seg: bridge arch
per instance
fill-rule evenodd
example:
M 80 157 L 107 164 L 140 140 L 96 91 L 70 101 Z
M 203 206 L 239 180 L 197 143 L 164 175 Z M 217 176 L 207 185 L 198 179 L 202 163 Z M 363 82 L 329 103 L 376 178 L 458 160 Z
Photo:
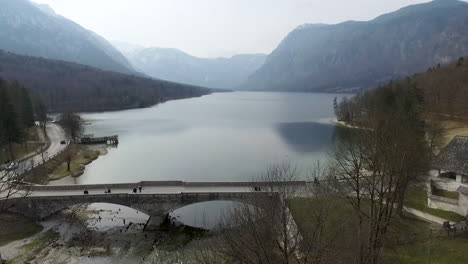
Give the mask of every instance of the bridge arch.
M 37 220 L 41 220 L 60 211 L 78 204 L 91 203 L 107 203 L 125 206 L 139 211 L 153 217 L 161 217 L 174 210 L 189 205 L 207 201 L 217 201 L 221 200 L 246 202 L 255 195 L 265 195 L 262 193 L 239 193 L 189 193 L 167 194 L 104 194 L 82 195 L 60 196 L 41 196 L 29 197 L 18 199 L 12 199 L 8 201 L 9 206 L 11 211 L 22 214 Z

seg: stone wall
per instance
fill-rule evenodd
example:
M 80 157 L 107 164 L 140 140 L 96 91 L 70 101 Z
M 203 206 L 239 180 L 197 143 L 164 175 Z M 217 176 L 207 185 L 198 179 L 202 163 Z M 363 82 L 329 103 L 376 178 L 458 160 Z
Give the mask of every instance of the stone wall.
M 459 203 L 460 211 L 464 216 L 468 216 L 468 196 L 461 193 L 460 192 Z

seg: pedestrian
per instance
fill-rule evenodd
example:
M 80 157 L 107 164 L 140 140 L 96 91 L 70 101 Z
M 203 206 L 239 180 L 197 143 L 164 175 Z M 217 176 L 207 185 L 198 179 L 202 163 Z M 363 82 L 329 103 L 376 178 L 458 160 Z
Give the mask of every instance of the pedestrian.
M 123 223 L 125 226 L 125 219 L 123 219 Z
M 85 196 L 86 195 L 88 194 L 88 190 L 86 188 L 84 191 Z
M 137 193 L 137 188 L 133 188 L 133 193 Z
M 107 194 L 108 193 L 106 189 L 104 193 Z
M 139 186 L 138 187 L 140 194 L 142 191 L 142 186 L 141 185 Z
M 110 195 L 111 191 L 110 188 L 109 187 L 107 191 Z

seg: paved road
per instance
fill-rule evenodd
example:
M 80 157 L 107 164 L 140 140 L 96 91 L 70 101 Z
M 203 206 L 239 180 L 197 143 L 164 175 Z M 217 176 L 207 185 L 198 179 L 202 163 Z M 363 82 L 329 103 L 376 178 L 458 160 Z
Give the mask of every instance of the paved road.
M 19 163 L 19 167 L 20 173 L 21 173 L 28 169 L 33 165 L 35 166 L 43 162 L 43 158 L 47 160 L 60 152 L 66 148 L 68 144 L 66 137 L 65 133 L 62 128 L 58 125 L 54 123 L 48 123 L 46 126 L 46 131 L 50 141 L 50 144 L 48 148 L 44 153 L 44 158 L 42 153 L 33 156 Z M 66 140 L 67 144 L 60 144 L 61 140 Z
M 255 191 L 251 186 L 257 185 L 257 184 L 245 182 L 236 183 L 210 182 L 201 183 L 193 182 L 182 182 L 147 182 L 129 183 L 117 184 L 75 185 L 62 185 L 32 186 L 32 192 L 28 195 L 34 197 L 57 196 L 65 196 L 84 195 L 84 189 L 88 190 L 88 195 L 104 195 L 106 190 L 110 188 L 112 194 L 133 194 L 133 188 L 137 188 L 137 193 L 140 193 L 138 186 L 142 186 L 141 194 L 169 194 L 192 193 L 225 193 L 250 192 Z M 307 184 L 304 182 L 298 182 L 294 186 L 298 196 L 301 196 L 307 189 Z
M 246 192 L 250 192 L 252 188 L 243 186 L 233 187 L 235 186 L 227 187 L 193 187 L 171 186 L 148 186 L 142 188 L 141 194 L 169 194 L 192 193 L 225 193 Z M 84 187 L 79 190 L 59 190 L 37 191 L 32 191 L 29 195 L 29 197 L 60 196 L 66 196 L 83 195 Z M 111 194 L 133 194 L 133 188 L 111 188 Z M 98 188 L 96 189 L 87 189 L 89 193 L 88 195 L 92 195 L 105 194 L 106 188 Z M 137 188 L 137 193 L 140 194 L 139 190 Z M 137 186 L 133 187 L 136 188 Z

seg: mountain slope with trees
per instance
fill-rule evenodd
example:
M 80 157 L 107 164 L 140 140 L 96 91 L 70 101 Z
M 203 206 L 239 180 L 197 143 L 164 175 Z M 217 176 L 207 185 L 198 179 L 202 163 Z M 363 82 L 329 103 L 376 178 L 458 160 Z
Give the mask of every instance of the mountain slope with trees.
M 468 119 L 468 81 L 468 62 L 466 58 L 461 57 L 457 60 L 449 64 L 442 66 L 439 64 L 434 67 L 429 68 L 426 72 L 417 74 L 397 81 L 392 81 L 385 85 L 358 95 L 350 99 L 345 99 L 341 102 L 336 104 L 335 107 L 339 119 L 354 125 L 365 125 L 365 121 L 368 114 L 372 112 L 370 109 L 371 103 L 376 97 L 380 90 L 389 87 L 395 89 L 402 89 L 406 90 L 411 89 L 416 91 L 421 99 L 420 106 L 426 115 L 433 115 L 465 119 Z
M 80 111 L 95 111 L 116 110 L 145 107 L 169 100 L 199 96 L 211 93 L 210 89 L 200 87 L 157 80 L 97 69 L 87 66 L 66 62 L 18 55 L 0 50 L 0 78 L 11 81 L 16 80 L 36 93 L 41 96 L 50 111 L 61 112 L 65 110 Z
M 125 73 L 134 73 L 134 70 L 124 56 L 102 37 L 61 16 L 56 14 L 50 7 L 33 3 L 28 0 L 2 0 L 0 11 L 0 49 L 20 54 L 74 62 L 103 69 Z
M 262 54 L 248 54 L 236 55 L 230 58 L 203 58 L 195 57 L 176 49 L 158 48 L 145 48 L 129 50 L 124 46 L 116 44 L 117 47 L 122 46 L 121 50 L 127 57 L 134 67 L 139 70 L 150 76 L 166 80 L 214 88 L 233 89 L 242 84 L 247 78 L 251 74 L 263 65 L 266 55 Z
M 364 22 L 350 21 L 335 25 L 316 24 L 300 26 L 288 35 L 274 51 L 267 58 L 265 63 L 258 71 L 251 75 L 244 85 L 243 89 L 255 90 L 343 92 L 375 87 L 391 80 L 405 77 L 424 70 L 439 63 L 445 64 L 467 54 L 468 53 L 468 3 L 455 0 L 436 0 L 432 2 L 405 7 L 395 12 L 378 17 L 372 21 Z
M 468 120 L 468 106 L 466 103 L 468 99 L 468 63 L 465 58 L 461 57 L 454 62 L 444 66 L 437 65 L 423 73 L 417 74 L 398 81 L 392 81 L 385 85 L 365 92 L 357 95 L 349 99 L 345 98 L 340 102 L 335 101 L 334 106 L 336 115 L 339 120 L 354 126 L 372 128 L 372 120 L 379 119 L 386 120 L 390 114 L 395 115 L 399 114 L 403 116 L 408 115 L 408 110 L 398 112 L 399 107 L 404 107 L 406 102 L 405 98 L 410 97 L 417 98 L 417 106 L 423 118 L 427 140 L 434 153 L 446 144 L 446 138 L 448 135 L 447 121 L 464 121 Z M 401 104 L 397 106 L 391 106 L 387 103 L 397 98 L 401 99 Z M 379 112 L 388 114 L 379 116 Z

